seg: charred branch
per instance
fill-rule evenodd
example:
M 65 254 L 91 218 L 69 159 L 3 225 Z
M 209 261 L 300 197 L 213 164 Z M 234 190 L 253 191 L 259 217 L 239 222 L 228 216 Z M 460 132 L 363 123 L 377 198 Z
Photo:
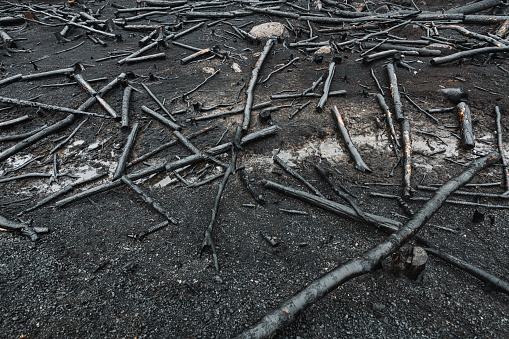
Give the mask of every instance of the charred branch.
M 341 115 L 337 106 L 334 106 L 331 111 L 336 122 L 338 126 L 339 131 L 352 158 L 354 160 L 356 169 L 362 172 L 372 172 L 368 166 L 363 160 L 355 146 L 351 140 Z
M 266 44 L 255 65 L 253 69 L 250 81 L 248 87 L 246 91 L 246 103 L 244 109 L 244 116 L 242 126 L 243 131 L 247 131 L 249 127 L 254 98 L 254 92 L 258 79 L 259 73 L 264 62 L 270 51 L 275 43 L 276 38 L 271 38 L 267 40 Z
M 485 157 L 475 160 L 466 171 L 444 184 L 434 197 L 427 202 L 406 225 L 391 235 L 384 241 L 373 248 L 342 265 L 314 281 L 306 287 L 282 303 L 279 307 L 265 315 L 255 324 L 241 334 L 236 338 L 269 338 L 284 326 L 293 321 L 298 314 L 347 281 L 373 271 L 382 260 L 415 236 L 432 216 L 442 205 L 449 194 L 467 182 L 482 169 L 500 160 L 498 154 L 492 154 Z

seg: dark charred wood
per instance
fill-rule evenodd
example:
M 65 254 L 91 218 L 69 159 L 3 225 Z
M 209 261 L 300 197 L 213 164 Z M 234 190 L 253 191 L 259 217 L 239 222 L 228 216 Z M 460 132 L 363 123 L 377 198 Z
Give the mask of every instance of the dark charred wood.
M 205 231 L 204 238 L 199 252 L 201 256 L 206 248 L 210 248 L 212 252 L 213 260 L 216 271 L 219 271 L 219 267 L 217 253 L 214 242 L 212 238 L 213 227 L 216 220 L 220 202 L 222 194 L 225 188 L 230 175 L 234 173 L 236 168 L 237 154 L 237 150 L 232 146 L 232 157 L 231 162 L 224 174 L 223 179 L 218 188 L 218 191 L 215 199 L 210 222 L 208 226 Z
M 268 81 L 272 75 L 283 70 L 288 67 L 292 65 L 292 64 L 300 59 L 301 58 L 297 57 L 295 58 L 294 58 L 284 65 L 275 70 L 268 74 L 266 78 L 262 80 L 262 83 L 264 83 Z
M 95 181 L 104 177 L 108 174 L 106 173 L 101 173 L 90 178 L 79 181 L 68 185 L 44 198 L 38 202 L 33 206 L 24 210 L 22 213 L 30 212 L 41 207 L 63 195 L 64 195 L 70 192 L 75 188 L 81 185 Z
M 400 95 L 397 81 L 397 77 L 395 71 L 393 63 L 388 63 L 386 66 L 389 79 L 391 92 L 394 103 L 395 109 L 395 118 L 397 122 L 403 121 L 404 117 Z
M 446 11 L 446 13 L 453 13 L 470 14 L 479 12 L 496 6 L 502 4 L 503 0 L 484 0 L 468 4 L 464 6 L 459 7 Z
M 467 92 L 462 88 L 445 88 L 441 90 L 441 91 L 448 100 L 452 103 L 456 105 L 460 103 L 461 102 L 466 102 L 468 99 L 468 92 Z
M 22 80 L 23 76 L 22 74 L 16 74 L 16 75 L 0 80 L 0 86 L 1 86 L 12 83 L 17 81 Z
M 167 220 L 152 226 L 149 228 L 141 232 L 134 236 L 134 238 L 140 241 L 141 241 L 147 236 L 159 230 L 160 230 L 169 225 L 169 221 Z
M 75 118 L 75 115 L 71 115 L 60 121 L 39 131 L 36 133 L 24 139 L 19 143 L 1 152 L 0 153 L 0 162 L 1 162 L 15 154 L 20 151 L 32 145 L 43 138 L 71 124 Z
M 8 230 L 15 231 L 20 231 L 24 235 L 29 237 L 32 241 L 36 241 L 38 238 L 37 233 L 45 233 L 49 232 L 49 229 L 45 227 L 32 227 L 30 223 L 26 223 L 14 221 L 8 219 L 0 215 L 0 227 Z
M 210 47 L 196 52 L 188 56 L 181 59 L 181 63 L 184 64 L 188 63 L 202 56 L 210 53 L 211 51 Z
M 411 52 L 418 53 L 415 55 L 424 56 L 437 56 L 441 55 L 441 50 L 434 50 L 423 48 L 419 48 L 394 44 L 385 43 L 381 45 L 378 43 L 363 42 L 362 45 L 363 48 L 372 48 L 376 47 L 375 50 L 387 50 L 385 51 L 393 50 L 408 53 L 406 52 Z M 406 40 L 402 40 L 403 43 Z
M 311 101 L 307 101 L 307 102 L 299 106 L 294 112 L 290 114 L 288 118 L 291 119 L 293 119 L 293 117 L 310 104 L 311 104 Z
M 127 64 L 131 64 L 146 61 L 161 59 L 165 59 L 166 58 L 166 54 L 164 52 L 160 52 L 162 53 L 159 53 L 148 55 L 137 57 L 132 57 L 127 59 L 126 62 Z
M 171 215 L 160 203 L 154 200 L 149 196 L 137 185 L 130 179 L 125 175 L 120 178 L 120 180 L 139 195 L 142 199 L 142 200 L 148 204 L 154 209 L 165 217 L 174 224 L 178 224 L 178 221 L 173 217 Z
M 132 92 L 132 87 L 128 84 L 124 87 L 122 104 L 121 123 L 121 127 L 128 127 L 129 125 L 129 113 L 130 103 Z
M 59 149 L 69 141 L 78 131 L 83 125 L 84 123 L 88 121 L 88 118 L 84 120 L 75 128 L 71 134 L 58 144 L 48 153 L 51 154 L 52 154 Z
M 354 160 L 356 169 L 362 172 L 372 172 L 368 165 L 364 162 L 358 151 L 355 146 L 351 140 L 345 125 L 342 117 L 336 105 L 331 110 L 331 111 L 338 127 L 339 131 L 352 158 Z
M 335 70 L 335 62 L 331 61 L 329 65 L 328 75 L 325 81 L 324 86 L 323 94 L 320 99 L 316 107 L 316 111 L 320 112 L 322 111 L 324 106 L 327 101 L 329 94 L 330 90 L 330 86 L 332 82 Z
M 165 41 L 167 41 L 171 39 L 177 39 L 199 28 L 205 23 L 201 22 L 196 25 L 184 30 L 177 33 L 171 34 L 173 35 L 168 35 L 165 39 Z
M 331 212 L 340 216 L 359 221 L 364 222 L 361 216 L 352 208 L 346 205 L 330 200 L 299 190 L 270 181 L 265 180 L 263 185 L 267 188 L 298 199 L 316 206 L 320 208 Z M 391 232 L 396 230 L 403 225 L 400 222 L 387 218 L 369 213 L 365 212 L 365 217 L 369 222 L 377 227 L 391 231 Z
M 173 116 L 166 108 L 163 104 L 148 87 L 143 82 L 142 84 L 143 88 L 145 89 L 150 96 L 158 105 L 169 117 L 173 122 L 176 122 L 176 120 Z
M 7 128 L 11 127 L 15 125 L 26 121 L 31 119 L 32 118 L 28 115 L 26 115 L 13 119 L 9 120 L 0 122 L 0 129 Z
M 389 108 L 385 101 L 384 96 L 378 93 L 373 93 L 373 94 L 376 98 L 385 116 L 387 124 L 387 126 L 390 132 L 392 139 L 398 148 L 400 147 L 399 138 L 397 137 L 392 117 L 392 113 L 391 113 Z
M 374 53 L 369 55 L 365 55 L 362 60 L 363 60 L 363 63 L 370 63 L 378 60 L 390 58 L 393 58 L 398 55 L 400 55 L 419 56 L 419 53 L 414 51 L 406 51 L 390 50 L 386 50 L 388 51 L 377 52 L 379 53 Z
M 254 68 L 253 67 L 251 78 L 248 87 L 246 91 L 246 103 L 244 109 L 244 116 L 242 124 L 242 130 L 247 131 L 249 127 L 254 98 L 254 92 L 258 79 L 259 73 L 262 67 L 264 62 L 273 46 L 276 40 L 275 38 L 271 38 L 267 40 L 264 48 L 257 61 Z
M 200 88 L 205 84 L 217 74 L 220 72 L 220 69 L 218 69 L 212 74 L 208 77 L 202 82 L 192 89 L 182 95 L 182 98 L 185 100 L 191 94 L 196 91 Z
M 42 78 L 59 75 L 69 75 L 74 72 L 75 72 L 76 68 L 74 67 L 69 67 L 67 68 L 55 70 L 25 75 L 22 76 L 21 80 L 25 81 L 29 81 Z
M 158 120 L 158 121 L 174 130 L 181 130 L 181 126 L 168 119 L 164 117 L 158 113 L 143 105 L 141 108 L 142 111 L 152 116 Z
M 149 44 L 135 52 L 132 53 L 128 56 L 122 59 L 117 61 L 117 64 L 121 65 L 127 62 L 128 59 L 135 58 L 139 56 L 145 52 L 160 45 L 162 40 L 158 39 L 157 40 Z
M 440 122 L 437 118 L 432 115 L 427 111 L 423 109 L 413 100 L 412 100 L 408 94 L 404 94 L 405 98 L 416 108 L 427 116 L 431 119 L 437 124 L 440 124 Z
M 123 152 L 119 158 L 118 163 L 113 176 L 112 181 L 118 179 L 123 176 L 125 171 L 128 160 L 135 142 L 139 127 L 139 123 L 135 123 L 133 126 L 125 144 Z
M 472 275 L 482 281 L 488 286 L 496 290 L 504 293 L 509 294 L 509 282 L 489 273 L 484 270 L 470 264 L 465 261 L 434 248 L 425 248 L 426 251 L 458 268 L 459 268 Z
M 0 142 L 5 142 L 22 140 L 31 136 L 41 131 L 47 127 L 49 126 L 45 125 L 43 126 L 38 128 L 32 131 L 26 133 L 14 135 L 10 135 L 2 137 L 0 137 Z
M 294 170 L 280 158 L 276 155 L 274 155 L 273 158 L 274 162 L 281 166 L 284 170 L 299 180 L 305 185 L 316 195 L 320 197 L 324 198 L 323 194 L 322 194 L 312 185 L 304 178 L 298 173 Z
M 479 197 L 491 198 L 502 199 L 509 199 L 509 195 L 491 193 L 477 192 L 479 191 L 474 192 L 462 191 L 459 190 L 454 193 L 456 195 L 466 196 Z M 416 187 L 420 190 L 433 191 L 435 191 L 439 188 L 430 186 L 423 185 L 419 185 Z
M 259 321 L 241 334 L 236 338 L 267 338 L 272 336 L 280 329 L 292 321 L 301 312 L 347 281 L 375 270 L 381 261 L 415 236 L 432 216 L 442 205 L 449 194 L 467 182 L 483 168 L 500 160 L 498 154 L 491 154 L 485 157 L 475 160 L 466 171 L 443 185 L 439 192 L 422 207 L 411 220 L 385 240 L 373 248 L 342 265 L 332 271 L 317 279 L 282 303 L 279 307 L 263 316 Z
M 314 98 L 312 97 L 321 98 L 324 94 L 312 93 L 307 92 L 309 93 L 289 94 L 281 94 L 271 95 L 271 99 L 275 100 L 280 99 L 291 99 L 304 97 L 307 98 Z M 336 91 L 331 91 L 328 93 L 328 97 L 343 95 L 347 93 L 346 90 L 338 90 Z
M 14 105 L 24 107 L 35 107 L 53 111 L 82 115 L 86 115 L 104 118 L 108 118 L 106 116 L 95 113 L 86 112 L 82 110 L 78 110 L 59 106 L 46 104 L 33 101 L 4 97 L 0 97 L 0 102 Z
M 474 49 L 466 51 L 459 52 L 442 57 L 438 57 L 434 58 L 430 61 L 432 65 L 439 65 L 456 61 L 465 58 L 470 57 L 481 54 L 509 52 L 509 46 L 503 46 L 501 47 L 487 47 Z
M 355 211 L 361 218 L 362 220 L 368 224 L 371 224 L 368 218 L 354 199 L 349 194 L 343 193 L 347 191 L 340 185 L 336 185 L 333 181 L 332 174 L 330 171 L 326 171 L 324 168 L 317 164 L 314 165 L 315 169 L 326 182 L 327 182 L 334 192 L 337 195 L 343 199 L 348 202 L 348 203 Z M 341 190 L 338 188 L 341 187 Z
M 266 205 L 267 201 L 263 196 L 263 195 L 257 192 L 250 181 L 244 169 L 240 171 L 240 177 L 242 182 L 243 182 L 247 189 L 249 193 L 257 203 L 261 205 Z
M 175 7 L 183 5 L 185 5 L 189 2 L 186 0 L 177 0 L 173 1 L 157 0 L 143 0 L 139 2 L 143 3 L 146 6 L 166 7 Z
M 469 106 L 463 102 L 462 102 L 457 105 L 458 117 L 459 115 L 460 129 L 461 143 L 463 148 L 469 150 L 475 148 L 475 140 L 473 132 L 472 121 L 470 110 Z

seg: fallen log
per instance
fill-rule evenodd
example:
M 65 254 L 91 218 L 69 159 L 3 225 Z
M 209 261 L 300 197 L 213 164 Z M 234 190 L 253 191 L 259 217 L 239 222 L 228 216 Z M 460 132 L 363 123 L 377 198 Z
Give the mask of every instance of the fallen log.
M 75 128 L 71 134 L 62 141 L 55 146 L 49 153 L 50 155 L 52 154 L 59 149 L 73 137 L 83 125 L 84 123 L 88 121 L 88 118 L 84 120 Z
M 121 116 L 121 127 L 125 128 L 129 126 L 129 116 L 130 102 L 133 88 L 128 84 L 127 83 L 125 87 L 124 87 L 122 103 Z
M 242 129 L 244 132 L 248 130 L 250 122 L 254 98 L 254 92 L 258 79 L 259 73 L 264 62 L 270 51 L 275 43 L 276 39 L 272 36 L 266 43 L 264 48 L 257 61 L 254 68 L 253 67 L 251 78 L 248 87 L 246 91 L 246 103 L 244 109 L 244 116 L 242 124 Z
M 373 93 L 373 94 L 376 98 L 386 118 L 387 125 L 389 129 L 393 141 L 399 149 L 400 146 L 399 139 L 398 137 L 397 137 L 392 117 L 392 114 L 388 106 L 385 101 L 384 96 L 378 93 Z
M 158 105 L 169 117 L 173 122 L 176 122 L 176 120 L 173 116 L 166 108 L 163 104 L 148 87 L 143 82 L 142 84 L 143 88 L 145 89 L 150 96 Z
M 281 99 L 286 99 L 303 98 L 301 97 L 308 98 L 320 98 L 324 95 L 322 94 L 315 93 L 309 92 L 306 93 L 302 92 L 304 93 L 292 94 L 279 94 L 271 95 L 270 99 L 274 100 Z M 339 90 L 335 91 L 331 91 L 328 93 L 328 97 L 343 95 L 347 93 L 347 91 L 345 90 Z
M 320 175 L 329 185 L 336 194 L 343 199 L 348 202 L 348 203 L 362 219 L 364 221 L 369 224 L 370 222 L 364 212 L 353 198 L 348 194 L 344 192 L 348 192 L 341 184 L 337 185 L 333 182 L 332 178 L 332 174 L 330 171 L 326 170 L 321 166 L 315 163 L 315 169 Z M 342 191 L 338 188 L 341 187 Z
M 446 199 L 448 195 L 467 182 L 482 169 L 499 161 L 501 157 L 496 153 L 492 153 L 487 156 L 476 160 L 461 174 L 444 184 L 440 189 L 414 216 L 407 224 L 392 234 L 384 241 L 373 248 L 340 266 L 328 273 L 317 279 L 282 303 L 279 307 L 263 316 L 258 322 L 240 334 L 237 338 L 268 338 L 272 336 L 280 329 L 293 321 L 298 314 L 347 281 L 373 271 L 383 259 L 395 251 L 418 233 L 426 223 L 441 206 Z
M 336 105 L 331 110 L 339 129 L 339 131 L 351 156 L 355 163 L 355 167 L 362 172 L 372 172 L 368 165 L 365 163 L 350 138 L 341 115 Z
M 219 117 L 224 117 L 226 116 L 239 114 L 244 112 L 244 108 L 239 108 L 239 109 L 222 112 L 211 114 L 206 115 L 198 117 L 193 117 L 185 120 L 187 121 L 185 122 L 200 121 L 212 119 Z M 271 101 L 267 101 L 259 104 L 253 105 L 251 109 L 253 110 L 258 109 L 262 109 L 268 107 L 272 104 Z
M 477 278 L 485 283 L 487 286 L 504 293 L 509 294 L 509 282 L 491 274 L 460 259 L 451 255 L 442 252 L 437 249 L 433 248 L 425 248 L 426 252 L 428 252 L 445 261 L 461 269 Z

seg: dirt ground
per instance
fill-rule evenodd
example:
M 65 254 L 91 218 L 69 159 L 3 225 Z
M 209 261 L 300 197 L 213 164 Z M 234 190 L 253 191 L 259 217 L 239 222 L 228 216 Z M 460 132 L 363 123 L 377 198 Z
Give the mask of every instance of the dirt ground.
M 0 50 L 0 80 L 20 73 L 24 75 L 69 67 L 81 62 L 84 76 L 97 91 L 123 72 L 131 74 L 128 81 L 133 88 L 128 129 L 112 118 L 77 116 L 73 123 L 0 162 L 0 179 L 26 173 L 53 173 L 54 158 L 49 151 L 85 120 L 75 135 L 55 153 L 58 173 L 66 176 L 21 179 L 0 183 L 0 216 L 51 229 L 34 242 L 19 232 L 0 232 L 0 338 L 232 338 L 311 281 L 384 240 L 387 235 L 365 224 L 347 219 L 263 187 L 264 178 L 308 192 L 307 188 L 271 160 L 275 153 L 321 192 L 326 198 L 343 203 L 313 169 L 316 163 L 330 169 L 335 181 L 350 190 L 364 211 L 405 222 L 405 213 L 395 200 L 371 196 L 371 192 L 402 196 L 403 170 L 401 165 L 389 176 L 396 159 L 379 104 L 369 93 L 379 92 L 371 72 L 377 76 L 391 111 L 393 106 L 384 59 L 368 64 L 362 63 L 358 44 L 341 48 L 337 54 L 325 53 L 322 62 L 309 50 L 288 47 L 290 43 L 309 38 L 309 26 L 320 41 L 342 42 L 391 27 L 381 23 L 377 29 L 328 34 L 318 30 L 330 26 L 263 14 L 233 18 L 208 26 L 216 19 L 206 19 L 204 26 L 176 40 L 200 48 L 216 47 L 228 57 L 204 57 L 183 65 L 180 59 L 194 52 L 170 43 L 143 55 L 164 52 L 167 58 L 119 66 L 120 57 L 98 60 L 139 50 L 138 41 L 151 31 L 129 31 L 112 24 L 121 41 L 95 34 L 108 45 L 95 44 L 77 27 L 66 34 L 69 41 L 59 42 L 55 34 L 63 29 L 62 22 L 41 12 L 66 11 L 77 13 L 90 9 L 100 20 L 131 16 L 137 13 L 117 13 L 112 4 L 136 8 L 136 1 L 80 1 L 82 2 L 42 1 L 32 7 L 36 22 L 1 28 L 15 40 L 16 46 Z M 430 254 L 425 270 L 414 280 L 395 274 L 383 268 L 345 283 L 300 315 L 275 338 L 507 338 L 509 334 L 509 296 L 493 290 L 475 278 Z M 231 24 L 248 31 L 255 25 L 273 21 L 295 28 L 275 44 L 260 70 L 260 79 L 297 56 L 298 61 L 255 87 L 254 104 L 265 102 L 275 93 L 301 93 L 326 72 L 333 57 L 337 62 L 331 90 L 347 90 L 344 95 L 329 98 L 322 113 L 315 110 L 319 98 L 272 99 L 272 106 L 294 104 L 271 113 L 271 122 L 262 122 L 254 109 L 248 134 L 277 124 L 277 134 L 244 146 L 238 153 L 237 166 L 243 166 L 252 186 L 268 203 L 261 205 L 250 195 L 238 171 L 229 178 L 221 198 L 212 234 L 217 252 L 220 271 L 215 270 L 210 248 L 199 254 L 221 179 L 195 187 L 187 186 L 224 172 L 219 164 L 206 160 L 176 173 L 163 171 L 136 181 L 140 188 L 178 220 L 138 241 L 134 236 L 166 219 L 125 184 L 58 208 L 56 201 L 110 181 L 134 122 L 140 125 L 130 159 L 138 157 L 175 138 L 170 129 L 140 110 L 143 105 L 165 114 L 143 88 L 144 83 L 176 118 L 184 135 L 210 128 L 190 140 L 201 151 L 233 140 L 243 113 L 197 122 L 198 117 L 244 106 L 248 82 L 265 43 L 254 44 L 235 36 Z M 404 115 L 411 121 L 413 149 L 412 183 L 415 197 L 431 197 L 431 192 L 417 189 L 418 185 L 442 184 L 460 173 L 475 158 L 498 150 L 494 109 L 497 104 L 502 112 L 503 139 L 507 150 L 509 100 L 507 96 L 509 63 L 504 54 L 467 58 L 441 66 L 431 66 L 429 56 L 405 56 L 410 69 L 396 67 L 399 88 L 424 110 L 454 106 L 444 96 L 440 89 L 462 87 L 468 93 L 476 145 L 472 150 L 462 150 L 456 112 L 435 113 L 437 124 L 402 96 Z M 472 221 L 476 207 L 445 203 L 420 234 L 436 247 L 504 279 L 509 279 L 509 221 L 506 199 L 454 195 L 451 199 L 504 207 L 486 208 L 483 222 Z M 75 109 L 91 96 L 67 77 L 61 75 L 0 86 L 0 96 L 34 101 Z M 68 113 L 1 104 L 0 122 L 28 115 L 30 120 L 0 130 L 0 137 L 28 132 L 64 119 Z M 337 104 L 352 140 L 372 173 L 362 173 L 355 168 L 330 112 Z M 125 171 L 129 174 L 158 163 L 170 162 L 192 154 L 178 142 Z M 465 191 L 503 194 L 503 166 L 493 166 L 473 178 L 474 183 L 500 183 L 495 187 L 467 187 Z M 99 173 L 108 173 L 104 178 L 76 187 L 72 192 L 32 211 L 24 211 L 55 191 Z M 427 34 L 423 23 L 411 23 L 390 32 L 390 38 L 420 39 Z M 464 1 L 432 1 L 414 1 L 420 10 L 439 12 L 468 3 Z M 463 41 L 465 46 L 478 47 L 484 43 L 436 23 L 440 36 Z M 132 23 L 174 26 L 184 18 L 175 14 L 150 17 Z M 400 5 L 412 7 L 411 1 L 368 1 L 368 10 L 395 9 Z M 117 87 L 103 97 L 120 114 L 123 87 Z M 29 12 L 29 8 L 0 3 L 1 17 Z M 308 6 L 308 1 L 280 2 L 281 10 L 297 13 Z M 239 2 L 230 1 L 198 11 L 227 11 L 241 9 Z M 434 42 L 424 47 L 450 54 L 458 51 L 454 46 Z M 463 25 L 486 36 L 497 25 Z M 214 76 L 184 100 L 182 96 L 219 70 Z M 86 111 L 109 115 L 97 103 Z M 19 141 L 1 142 L 0 152 L 16 145 Z M 310 99 L 311 103 L 289 120 L 289 115 Z M 230 164 L 229 152 L 216 156 L 219 161 Z M 424 202 L 408 200 L 410 207 L 417 211 Z M 188 18 L 182 29 L 195 25 L 199 19 Z M 323 15 L 311 0 L 310 12 Z M 213 111 L 194 109 L 224 104 Z M 272 246 L 262 234 L 278 243 Z M 321 83 L 314 92 L 322 95 Z

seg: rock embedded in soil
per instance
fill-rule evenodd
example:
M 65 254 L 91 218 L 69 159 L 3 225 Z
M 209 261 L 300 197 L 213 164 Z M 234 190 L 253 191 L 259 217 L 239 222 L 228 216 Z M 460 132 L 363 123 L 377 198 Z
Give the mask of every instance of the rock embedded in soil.
M 261 40 L 265 40 L 271 38 L 269 37 L 275 36 L 279 38 L 285 38 L 289 36 L 287 29 L 285 28 L 283 24 L 276 22 L 267 22 L 269 23 L 264 23 L 253 27 L 249 33 L 250 34 Z

